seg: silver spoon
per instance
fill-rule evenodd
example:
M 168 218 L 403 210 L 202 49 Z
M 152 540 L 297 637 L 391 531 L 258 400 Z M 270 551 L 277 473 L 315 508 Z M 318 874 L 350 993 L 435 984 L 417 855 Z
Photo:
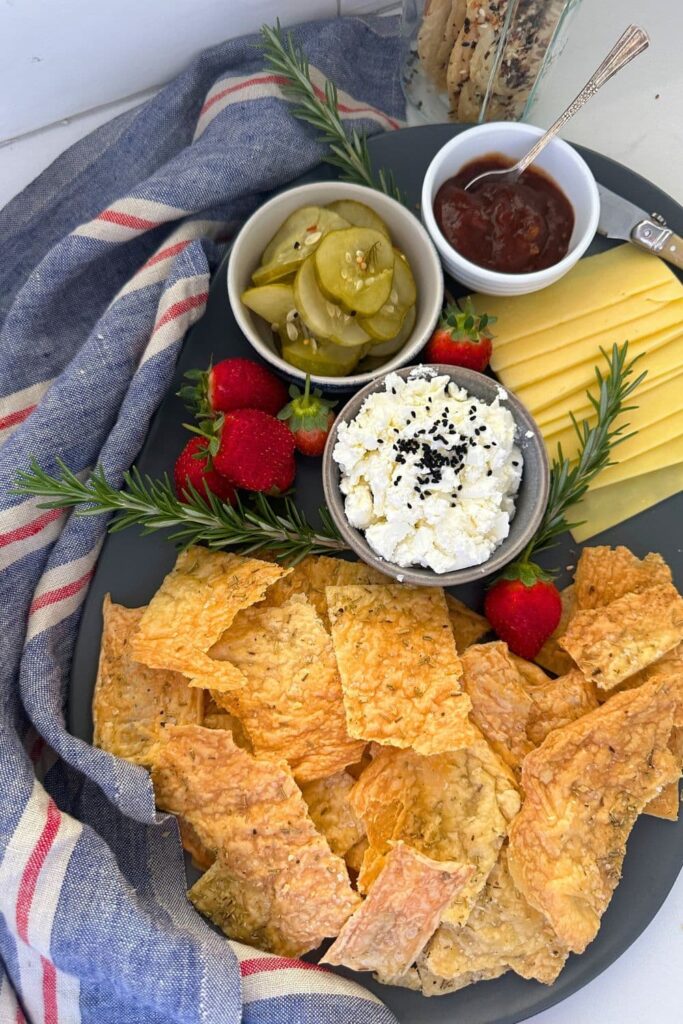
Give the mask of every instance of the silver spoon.
M 631 25 L 625 31 L 572 102 L 526 154 L 512 167 L 487 171 L 478 175 L 464 187 L 464 191 L 471 190 L 473 186 L 491 182 L 504 183 L 514 183 L 536 158 L 548 143 L 601 87 L 632 60 L 649 46 L 649 38 L 646 32 L 637 26 Z

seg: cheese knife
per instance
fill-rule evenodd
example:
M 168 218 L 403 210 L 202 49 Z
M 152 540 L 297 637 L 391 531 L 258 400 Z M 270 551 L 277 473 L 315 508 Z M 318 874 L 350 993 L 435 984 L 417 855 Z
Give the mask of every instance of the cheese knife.
M 678 268 L 683 270 L 683 239 L 672 231 L 661 216 L 655 213 L 649 214 L 610 190 L 598 184 L 598 190 L 600 198 L 600 214 L 597 232 L 607 237 L 629 241 L 638 246 L 663 258 Z

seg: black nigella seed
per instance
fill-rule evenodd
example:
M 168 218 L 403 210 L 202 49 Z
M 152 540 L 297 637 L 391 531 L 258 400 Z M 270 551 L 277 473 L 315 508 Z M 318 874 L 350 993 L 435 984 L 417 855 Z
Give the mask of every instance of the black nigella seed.
M 381 438 L 378 438 L 377 441 L 378 444 L 383 444 L 384 442 L 385 441 Z
M 391 390 L 391 392 L 394 396 L 396 393 L 396 389 L 392 387 Z
M 416 414 L 415 410 L 411 410 L 410 416 L 414 419 L 416 418 Z
M 484 424 L 483 423 L 480 427 L 480 431 L 483 432 L 487 430 L 487 426 Z
M 293 246 L 295 250 L 297 250 L 301 247 L 301 243 L 299 241 L 295 241 Z
M 487 476 L 491 476 L 493 471 L 491 470 L 493 469 L 488 469 L 487 472 Z
M 514 460 L 512 462 L 512 466 L 515 467 L 516 467 L 519 465 L 518 461 Z

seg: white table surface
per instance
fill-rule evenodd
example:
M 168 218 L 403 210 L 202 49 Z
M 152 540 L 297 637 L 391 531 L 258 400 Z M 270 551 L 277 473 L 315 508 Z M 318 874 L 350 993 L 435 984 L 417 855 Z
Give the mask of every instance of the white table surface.
M 683 60 L 680 53 L 683 36 L 683 0 L 584 0 L 563 56 L 557 64 L 534 111 L 534 122 L 545 126 L 569 102 L 625 25 L 633 20 L 651 33 L 651 49 L 605 88 L 572 122 L 564 137 L 600 151 L 632 167 L 683 203 Z M 683 1024 L 681 981 L 683 974 L 683 874 L 654 920 L 628 951 L 596 980 L 558 1006 L 534 1017 L 534 1024 Z M 0 145 L 0 208 L 75 140 L 144 98 L 144 94 L 108 103 Z M 287 7 L 283 3 L 259 3 L 259 20 L 265 20 Z M 365 0 L 341 0 L 345 12 L 382 6 Z M 330 0 L 321 0 L 319 5 L 325 14 Z M 683 235 L 683 224 L 671 225 Z M 310 13 L 317 9 L 311 0 Z M 4 26 L 0 15 L 0 35 Z M 31 46 L 39 48 L 35 38 Z

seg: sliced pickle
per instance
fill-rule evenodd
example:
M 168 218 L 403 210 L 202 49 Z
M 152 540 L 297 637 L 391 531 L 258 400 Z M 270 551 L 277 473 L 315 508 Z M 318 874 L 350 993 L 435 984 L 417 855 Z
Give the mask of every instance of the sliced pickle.
M 355 227 L 342 230 L 335 230 L 326 235 L 317 247 L 315 255 L 315 267 L 319 284 L 323 292 L 330 300 L 341 304 L 349 311 L 354 311 L 364 316 L 371 316 L 379 311 L 389 297 L 392 289 L 394 261 L 394 251 L 389 240 L 382 233 L 369 228 Z
M 349 223 L 333 211 L 317 206 L 305 206 L 293 212 L 283 223 L 264 250 L 260 267 L 251 275 L 255 285 L 269 283 L 297 269 L 303 260 L 313 252 L 323 237 L 330 231 L 349 227 Z
M 283 358 L 292 365 L 306 373 L 324 376 L 345 376 L 352 372 L 359 361 L 363 350 L 361 346 L 352 348 L 339 346 L 332 343 L 309 338 L 301 338 L 291 339 L 284 330 L 280 334 Z
M 387 226 L 380 216 L 366 204 L 351 200 L 338 200 L 327 205 L 327 209 L 333 211 L 354 226 L 371 228 L 382 233 L 390 239 L 390 232 Z
M 358 318 L 349 314 L 340 306 L 327 300 L 318 286 L 313 257 L 309 257 L 302 265 L 297 274 L 294 285 L 294 295 L 297 307 L 316 338 L 329 341 L 345 347 L 352 347 L 365 344 L 370 341 L 370 335 L 358 324 Z
M 272 325 L 276 324 L 278 328 L 285 323 L 288 314 L 296 309 L 296 302 L 293 288 L 291 284 L 276 283 L 247 289 L 241 294 L 241 301 L 251 310 Z
M 399 331 L 392 339 L 382 342 L 373 345 L 369 352 L 372 357 L 387 358 L 396 353 L 402 348 L 409 338 L 413 330 L 416 319 L 416 308 L 414 303 L 408 310 L 404 318 Z
M 394 273 L 392 288 L 388 300 L 377 313 L 370 317 L 360 319 L 363 329 L 380 342 L 392 340 L 399 332 L 405 316 L 409 308 L 415 304 L 417 295 L 416 285 L 407 259 L 398 250 L 394 250 L 395 254 Z

